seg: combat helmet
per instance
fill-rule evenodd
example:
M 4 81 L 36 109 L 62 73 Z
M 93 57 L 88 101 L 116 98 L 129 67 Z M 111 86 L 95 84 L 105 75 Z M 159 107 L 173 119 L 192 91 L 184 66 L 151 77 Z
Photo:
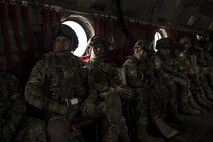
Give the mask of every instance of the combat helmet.
M 101 44 L 105 45 L 105 41 L 104 37 L 100 35 L 97 35 L 92 37 L 88 40 L 87 47 L 96 45 L 97 44 Z
M 144 40 L 139 40 L 134 44 L 134 48 L 140 48 L 144 50 L 149 51 L 150 49 L 150 43 L 148 41 Z
M 165 49 L 171 49 L 172 48 L 172 44 L 173 42 L 172 38 L 162 38 L 158 40 L 156 44 L 156 49 L 162 48 Z
M 56 40 L 54 39 L 58 36 L 64 36 L 68 38 L 71 42 L 71 49 L 69 50 L 74 51 L 75 51 L 78 46 L 78 38 L 75 32 L 72 28 L 67 25 L 63 24 L 62 24 L 55 26 L 51 35 L 52 40 Z

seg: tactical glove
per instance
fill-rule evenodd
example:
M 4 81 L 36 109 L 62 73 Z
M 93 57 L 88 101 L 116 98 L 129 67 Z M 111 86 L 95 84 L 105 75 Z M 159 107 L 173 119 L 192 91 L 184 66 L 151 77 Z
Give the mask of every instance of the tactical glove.
M 67 115 L 68 111 L 68 107 L 65 105 L 59 105 L 54 103 L 51 107 L 50 110 L 50 111 L 61 114 L 65 116 Z
M 95 111 L 95 105 L 93 101 L 89 100 L 85 100 L 82 105 L 81 108 L 82 111 L 81 112 L 83 117 L 85 117 L 92 116 Z

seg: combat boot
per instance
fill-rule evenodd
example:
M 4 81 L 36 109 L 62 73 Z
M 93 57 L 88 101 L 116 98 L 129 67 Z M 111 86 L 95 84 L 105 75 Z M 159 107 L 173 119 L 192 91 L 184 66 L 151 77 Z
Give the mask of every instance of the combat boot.
M 167 107 L 167 113 L 168 117 L 172 122 L 176 123 L 180 124 L 178 123 L 183 123 L 184 121 L 180 116 L 179 114 L 178 116 L 178 113 L 176 101 L 175 101 L 171 99 L 170 101 L 169 99 L 169 103 Z
M 123 129 L 125 130 L 120 130 L 119 133 L 119 138 L 121 142 L 130 142 L 130 138 L 128 134 L 127 130 Z
M 213 93 L 211 92 L 212 93 L 207 93 L 206 96 L 207 99 L 211 101 L 213 101 Z
M 204 93 L 200 93 L 201 98 L 207 105 L 208 103 L 209 108 L 212 108 L 211 102 L 207 99 Z
M 181 113 L 188 114 L 193 114 L 194 115 L 202 113 L 198 110 L 194 109 L 187 103 L 186 103 L 181 107 L 181 111 L 180 109 Z
M 178 132 L 177 130 L 173 128 L 168 124 L 166 123 L 164 119 L 160 117 L 161 118 L 158 118 L 153 121 L 154 123 L 157 127 L 163 136 L 164 136 L 168 139 L 169 139 L 175 136 Z
M 137 138 L 138 142 L 156 142 L 157 141 L 157 137 L 152 136 L 147 130 L 147 128 L 145 124 L 141 124 L 137 126 Z
M 106 132 L 101 135 L 103 135 L 102 138 L 102 142 L 117 142 L 119 141 L 118 138 L 119 140 L 118 135 L 119 131 L 118 133 L 117 129 L 115 129 L 111 127 L 106 131 Z
M 207 81 L 203 80 L 205 81 L 202 81 L 202 88 L 201 89 L 203 90 L 201 90 L 205 95 L 207 100 L 212 101 L 213 101 L 213 93 L 211 88 Z M 211 104 L 213 103 L 211 102 L 210 102 Z
M 184 120 L 182 116 L 177 113 L 173 112 L 175 113 L 172 113 L 168 115 L 168 119 L 172 122 L 176 124 L 180 124 L 184 123 Z
M 205 113 L 208 111 L 206 109 L 197 104 L 192 96 L 191 96 L 189 100 L 189 105 L 193 108 L 197 110 L 200 110 L 202 112 L 200 113 Z
M 195 97 L 195 101 L 200 105 L 205 108 L 210 109 L 211 107 L 211 105 L 210 105 L 205 102 L 199 97 Z

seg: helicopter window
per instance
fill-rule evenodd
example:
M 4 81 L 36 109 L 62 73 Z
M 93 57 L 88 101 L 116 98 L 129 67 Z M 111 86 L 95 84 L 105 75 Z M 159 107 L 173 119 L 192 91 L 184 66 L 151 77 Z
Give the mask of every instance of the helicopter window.
M 62 23 L 65 24 L 69 26 L 75 31 L 79 41 L 78 47 L 74 52 L 73 54 L 79 57 L 83 55 L 86 49 L 87 41 L 88 40 L 87 37 L 85 30 L 80 24 L 75 21 L 74 21 L 68 20 L 70 21 L 66 21 Z
M 154 37 L 153 46 L 155 52 L 157 52 L 156 45 L 157 40 L 161 39 L 162 38 L 167 37 L 167 33 L 166 33 L 165 29 L 160 29 L 155 33 Z

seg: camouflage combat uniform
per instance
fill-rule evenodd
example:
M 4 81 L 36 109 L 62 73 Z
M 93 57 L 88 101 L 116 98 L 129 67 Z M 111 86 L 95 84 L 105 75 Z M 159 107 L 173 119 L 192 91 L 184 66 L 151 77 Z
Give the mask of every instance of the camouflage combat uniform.
M 186 54 L 183 54 L 184 60 L 188 60 L 186 61 L 190 63 L 187 65 L 186 65 L 188 69 L 187 74 L 187 75 L 191 82 L 191 88 L 192 95 L 197 103 L 198 104 L 203 107 L 206 108 L 211 108 L 211 106 L 207 101 L 203 92 L 201 85 L 200 78 L 201 80 L 201 75 L 199 70 L 200 70 L 198 65 L 197 64 L 197 55 L 195 55 L 199 52 L 201 52 L 201 48 L 199 46 L 199 41 L 194 39 L 192 40 L 191 38 L 187 37 L 182 37 L 179 41 L 183 46 L 185 48 L 184 53 Z
M 87 73 L 86 68 L 84 68 L 84 63 L 77 57 L 76 57 L 70 53 L 64 56 L 56 56 L 52 51 L 36 64 L 31 73 L 29 80 L 26 85 L 25 92 L 25 98 L 28 103 L 46 112 L 46 116 L 45 116 L 47 120 L 53 118 L 57 116 L 64 116 L 68 120 L 73 120 L 79 118 L 78 114 L 80 109 L 80 106 L 86 97 L 86 93 Z
M 150 75 L 152 71 L 150 71 L 148 65 L 147 58 L 143 56 L 144 52 L 149 52 L 148 51 L 147 47 L 149 47 L 148 43 L 144 40 L 139 40 L 134 46 L 134 52 L 133 56 L 128 58 L 123 65 L 123 67 L 125 71 L 127 83 L 128 86 L 134 89 L 135 93 L 133 97 L 134 102 L 132 102 L 132 106 L 131 106 L 135 113 L 134 115 L 138 116 L 138 117 L 135 123 L 136 123 L 136 127 L 138 132 L 137 136 L 139 141 L 154 141 L 152 137 L 150 137 L 144 128 L 145 128 L 148 123 L 148 118 L 155 124 L 160 131 L 165 137 L 170 138 L 174 136 L 177 132 L 177 131 L 169 126 L 161 117 L 161 112 L 157 105 L 156 101 L 156 91 L 152 89 L 151 88 L 147 83 L 148 83 L 148 76 L 152 76 Z M 136 53 L 138 49 L 144 50 L 140 57 L 136 57 Z
M 185 53 L 185 48 L 178 43 L 174 44 L 172 45 L 174 45 L 171 52 L 171 55 L 173 62 L 172 68 L 174 76 L 175 76 L 181 79 L 179 80 L 185 84 L 186 84 L 186 87 L 182 88 L 181 92 L 182 91 L 186 93 L 188 97 L 188 99 L 186 97 L 186 102 L 188 101 L 189 105 L 194 109 L 200 110 L 202 112 L 206 112 L 206 110 L 202 108 L 202 107 L 198 105 L 194 99 L 194 98 L 191 92 L 191 88 L 195 85 L 193 83 L 191 86 L 191 80 L 190 80 L 194 73 L 193 72 L 193 66 L 189 60 L 186 57 L 184 53 Z M 187 100 L 189 99 L 189 101 Z
M 122 138 L 123 140 L 128 141 L 130 140 L 121 137 L 125 136 L 121 134 L 123 134 L 128 132 L 125 122 L 125 120 L 123 116 L 121 111 L 122 111 L 120 98 L 119 95 L 114 92 L 114 90 L 117 86 L 121 84 L 121 79 L 118 75 L 118 73 L 115 66 L 111 63 L 104 59 L 97 58 L 89 61 L 88 64 L 89 71 L 94 80 L 89 83 L 97 90 L 98 103 L 102 104 L 105 106 L 98 105 L 98 109 L 102 109 L 107 108 L 107 109 L 103 111 L 108 111 L 110 114 L 105 113 L 108 115 L 104 118 L 107 120 L 109 127 L 109 130 L 107 130 L 107 136 L 110 138 L 105 138 L 113 141 L 118 141 L 118 136 Z
M 197 63 L 200 69 L 200 78 L 202 87 L 205 94 L 207 98 L 208 99 L 212 101 L 213 101 L 213 94 L 212 90 L 213 86 L 213 65 L 212 60 L 213 62 L 213 57 L 211 56 L 209 52 L 212 45 L 212 43 L 208 41 L 207 41 L 203 43 L 203 50 L 197 54 L 197 58 L 199 58 L 199 60 L 197 60 Z
M 134 88 L 135 91 L 137 96 L 136 96 L 138 101 L 136 101 L 137 105 L 137 110 L 142 111 L 137 113 L 143 113 L 141 112 L 145 113 L 140 115 L 147 115 L 148 112 L 146 112 L 148 109 L 149 106 L 149 112 L 150 111 L 149 115 L 151 115 L 151 120 L 155 117 L 159 115 L 160 115 L 160 113 L 156 106 L 153 94 L 154 92 L 151 91 L 151 88 L 142 80 L 145 80 L 146 76 L 144 73 L 145 71 L 145 69 L 142 62 L 138 59 L 136 57 L 132 56 L 133 57 L 129 57 L 125 62 L 123 66 L 125 70 L 126 75 L 127 83 L 130 87 Z
M 20 124 L 21 124 L 25 114 L 26 108 L 24 101 L 23 94 L 20 83 L 14 76 L 1 71 L 0 74 L 0 141 L 3 142 L 7 142 L 12 141 L 13 138 L 19 133 L 20 129 L 19 130 Z
M 103 134 L 103 141 L 106 142 L 116 142 L 120 141 L 125 142 L 129 142 L 128 130 L 126 125 L 125 118 L 124 118 L 122 113 L 121 102 L 118 92 L 115 91 L 116 87 L 121 85 L 121 80 L 120 76 L 119 76 L 115 65 L 108 61 L 104 56 L 105 52 L 104 48 L 105 42 L 103 37 L 101 36 L 94 36 L 89 40 L 88 44 L 91 48 L 91 59 L 89 60 L 87 65 L 91 79 L 89 85 L 90 83 L 91 88 L 96 91 L 97 96 L 97 100 L 96 102 L 97 106 L 96 108 L 98 112 L 102 112 L 104 115 L 103 114 L 103 119 L 105 119 L 105 134 Z M 97 52 L 102 51 L 101 55 Z M 96 46 L 99 45 L 101 46 Z M 97 49 L 99 48 L 100 50 Z
M 187 78 L 184 78 L 181 74 L 181 76 L 176 72 L 172 69 L 173 65 L 173 60 L 169 54 L 164 55 L 158 51 L 155 56 L 154 56 L 150 59 L 151 61 L 150 65 L 155 69 L 156 78 L 157 78 L 159 83 L 161 84 L 165 84 L 169 89 L 170 91 L 170 95 L 169 99 L 172 106 L 176 106 L 172 103 L 177 103 L 177 99 L 179 99 L 179 108 L 182 113 L 193 114 L 197 114 L 201 113 L 197 110 L 194 110 L 194 109 L 190 107 L 188 103 L 190 98 L 190 94 L 188 92 L 189 88 L 189 84 Z M 157 41 L 157 47 L 160 48 L 169 50 L 170 53 L 172 46 L 172 40 L 168 38 L 164 38 Z M 180 89 L 177 89 L 177 87 L 180 87 Z M 174 109 L 175 111 L 175 107 L 173 107 Z
M 89 90 L 88 79 L 88 71 L 84 63 L 77 57 L 70 52 L 73 51 L 78 47 L 78 39 L 76 34 L 74 30 L 68 26 L 63 24 L 55 26 L 51 35 L 53 42 L 53 51 L 43 57 L 36 65 L 33 69 L 31 73 L 25 89 L 25 98 L 28 103 L 44 112 L 44 118 L 46 122 L 46 127 L 47 137 L 48 141 L 55 142 L 68 142 L 73 140 L 70 134 L 70 129 L 74 121 L 78 121 L 80 117 L 81 118 L 93 115 L 95 111 L 94 100 L 96 100 L 96 96 L 90 88 Z

